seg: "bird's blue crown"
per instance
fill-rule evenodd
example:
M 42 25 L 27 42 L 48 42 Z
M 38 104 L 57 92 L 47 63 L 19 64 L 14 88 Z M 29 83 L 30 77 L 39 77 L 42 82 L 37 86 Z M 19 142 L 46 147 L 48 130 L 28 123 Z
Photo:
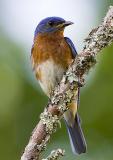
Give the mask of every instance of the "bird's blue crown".
M 62 23 L 65 23 L 65 20 L 63 18 L 57 17 L 48 17 L 46 18 L 41 21 L 40 22 L 36 28 L 35 33 L 34 37 L 35 36 L 36 37 L 38 33 L 43 33 L 54 32 L 58 30 L 59 28 L 57 26 Z

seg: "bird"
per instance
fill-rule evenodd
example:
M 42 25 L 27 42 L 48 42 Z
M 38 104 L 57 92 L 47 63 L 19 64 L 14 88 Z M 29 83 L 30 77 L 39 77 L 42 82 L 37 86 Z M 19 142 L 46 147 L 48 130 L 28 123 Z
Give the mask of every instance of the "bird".
M 63 18 L 53 16 L 55 17 L 48 17 L 40 21 L 35 30 L 33 43 L 31 51 L 31 61 L 33 70 L 40 85 L 42 89 L 49 98 L 51 98 L 52 93 L 54 89 L 60 82 L 62 78 L 64 73 L 65 73 L 69 66 L 77 56 L 77 52 L 75 47 L 73 43 L 70 38 L 64 36 L 64 31 L 66 27 L 72 25 L 73 23 L 74 22 L 64 20 Z M 86 152 L 87 146 L 86 142 L 81 126 L 81 121 L 78 112 L 78 103 L 80 102 L 73 100 L 69 107 L 69 110 L 65 112 L 63 116 L 69 136 L 72 152 L 76 155 L 78 155 Z M 78 98 L 79 100 L 79 93 L 80 89 L 77 90 Z

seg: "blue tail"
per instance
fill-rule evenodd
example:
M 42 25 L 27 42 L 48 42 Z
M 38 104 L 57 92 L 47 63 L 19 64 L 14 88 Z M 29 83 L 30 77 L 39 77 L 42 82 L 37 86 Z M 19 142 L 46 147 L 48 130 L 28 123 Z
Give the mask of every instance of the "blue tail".
M 86 151 L 87 146 L 86 143 L 82 130 L 80 123 L 80 119 L 78 114 L 77 112 L 74 123 L 72 127 L 68 125 L 67 121 L 66 124 L 68 132 L 71 145 L 73 153 L 77 155 L 78 154 L 85 153 Z

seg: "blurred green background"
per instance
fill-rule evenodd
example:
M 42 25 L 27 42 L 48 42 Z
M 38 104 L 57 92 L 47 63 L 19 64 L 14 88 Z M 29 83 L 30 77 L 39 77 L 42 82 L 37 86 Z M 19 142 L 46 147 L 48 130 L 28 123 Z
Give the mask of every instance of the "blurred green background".
M 8 27 L 8 22 L 5 26 L 2 22 L 0 26 L 0 160 L 19 160 L 22 153 L 29 139 L 31 133 L 33 129 L 38 122 L 40 113 L 43 111 L 43 107 L 47 104 L 47 97 L 43 93 L 37 83 L 31 68 L 30 61 L 30 48 L 32 44 L 32 37 L 30 42 L 22 43 L 12 35 L 12 33 Z M 87 147 L 88 149 L 86 154 L 75 157 L 72 153 L 71 150 L 68 137 L 64 123 L 62 123 L 62 128 L 60 129 L 53 135 L 47 150 L 44 154 L 46 155 L 53 149 L 59 148 L 64 148 L 66 151 L 66 155 L 61 159 L 70 160 L 74 159 L 79 160 L 113 160 L 113 45 L 112 45 L 102 51 L 100 56 L 98 56 L 98 62 L 96 66 L 91 71 L 87 78 L 87 82 L 85 86 L 81 91 L 80 114 L 82 118 L 82 124 L 87 142 Z M 95 0 L 91 0 L 90 3 L 92 7 L 91 10 L 95 8 L 95 13 L 96 15 L 93 23 L 87 22 L 86 18 L 86 22 L 88 26 L 95 24 L 95 26 L 99 24 L 102 18 L 105 15 L 109 5 L 113 4 L 113 0 L 104 0 L 99 2 Z M 4 14 L 1 14 L 1 21 L 4 22 L 5 16 L 4 8 L 0 8 L 4 13 Z M 81 30 L 80 37 L 85 31 L 85 36 L 91 30 L 90 26 L 87 31 Z M 4 5 L 0 5 L 0 7 L 6 6 L 4 7 L 8 8 L 9 3 L 11 7 L 11 0 L 8 3 L 8 0 Z M 33 35 L 33 32 L 29 31 L 29 25 L 27 31 Z M 86 2 L 86 9 L 88 4 L 88 0 Z M 10 25 L 11 16 L 8 21 Z M 2 1 L 0 1 L 0 4 L 3 4 Z M 81 0 L 81 4 L 84 2 Z M 25 32 L 24 28 L 22 32 Z M 73 0 L 73 5 L 75 4 Z M 79 38 L 79 32 L 78 35 Z

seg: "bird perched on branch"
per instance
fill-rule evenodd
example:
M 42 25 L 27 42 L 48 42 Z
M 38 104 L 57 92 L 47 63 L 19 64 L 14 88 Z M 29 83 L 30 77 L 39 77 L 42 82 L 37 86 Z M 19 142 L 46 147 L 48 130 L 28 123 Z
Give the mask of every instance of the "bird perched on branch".
M 74 58 L 76 58 L 77 53 L 73 43 L 69 38 L 65 37 L 64 36 L 64 31 L 65 27 L 66 27 L 73 24 L 73 23 L 69 21 L 65 21 L 65 20 L 59 17 L 49 17 L 44 19 L 40 22 L 36 28 L 34 36 L 34 43 L 32 47 L 31 54 L 31 59 L 34 72 L 35 70 L 36 77 L 40 84 L 43 90 L 49 98 L 50 96 L 51 98 L 51 94 L 55 87 L 61 80 L 63 76 L 64 73 L 72 62 Z M 73 150 L 74 154 L 78 154 L 85 153 L 86 151 L 86 144 L 84 136 L 81 128 L 80 119 L 77 111 L 78 107 L 78 103 L 74 101 L 71 104 L 68 111 L 64 113 L 64 117 L 69 135 L 70 142 L 72 147 L 72 152 Z

